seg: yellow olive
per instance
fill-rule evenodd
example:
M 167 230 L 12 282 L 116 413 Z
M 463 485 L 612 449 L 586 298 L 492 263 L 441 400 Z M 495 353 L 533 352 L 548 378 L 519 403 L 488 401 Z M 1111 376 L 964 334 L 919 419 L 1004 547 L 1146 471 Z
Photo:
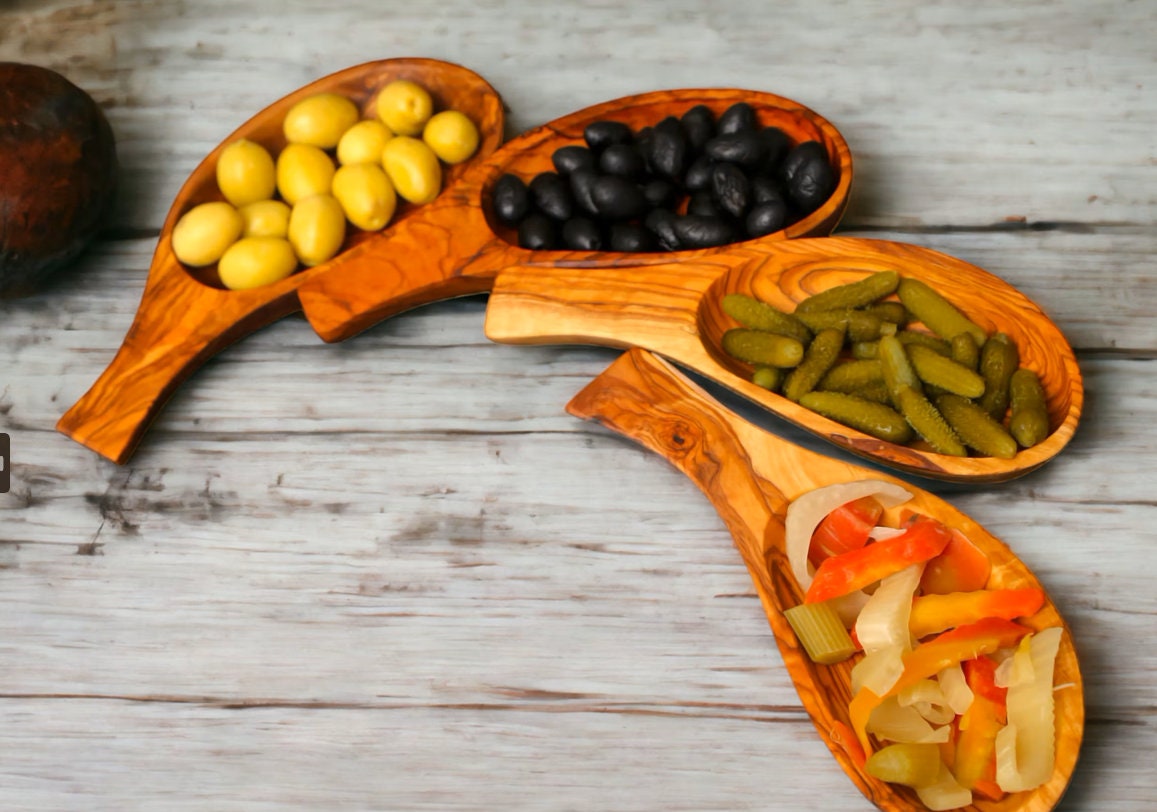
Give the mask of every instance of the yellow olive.
M 217 160 L 216 177 L 219 189 L 230 203 L 238 207 L 254 202 L 272 198 L 275 187 L 275 167 L 273 158 L 262 145 L 246 139 L 240 139 L 225 147 Z
M 244 237 L 228 248 L 218 263 L 218 273 L 222 283 L 228 289 L 235 290 L 255 288 L 274 283 L 291 275 L 297 267 L 297 258 L 291 245 L 287 239 L 274 237 Z
M 377 163 L 380 159 L 382 149 L 387 140 L 393 137 L 393 133 L 380 120 L 366 119 L 351 126 L 342 136 L 337 146 L 337 156 L 339 164 L 346 165 L 364 163 Z
M 172 232 L 171 239 L 172 248 L 178 260 L 187 265 L 197 267 L 210 265 L 218 261 L 224 253 L 242 234 L 243 222 L 241 216 L 233 206 L 228 203 L 219 201 L 201 204 L 188 211 L 179 219 Z
M 341 206 L 331 194 L 318 194 L 303 199 L 293 206 L 289 222 L 288 237 L 299 260 L 307 266 L 318 265 L 333 257 L 339 250 L 344 240 L 346 220 Z
M 341 205 L 347 219 L 357 228 L 368 231 L 376 231 L 384 228 L 393 216 L 396 206 L 396 194 L 393 186 L 383 169 L 378 164 L 352 164 L 338 168 L 333 181 L 333 195 Z
M 279 200 L 261 200 L 242 207 L 238 209 L 243 221 L 243 237 L 286 237 L 288 230 L 290 208 L 287 204 Z
M 288 144 L 277 158 L 277 187 L 283 199 L 291 206 L 300 200 L 313 195 L 330 192 L 335 167 L 331 158 L 319 147 L 302 144 Z
M 399 136 L 387 141 L 382 153 L 382 164 L 398 195 L 411 202 L 420 204 L 429 202 L 436 198 L 441 189 L 442 177 L 441 165 L 435 153 L 421 140 L 407 136 Z
M 288 112 L 283 123 L 283 131 L 288 142 L 311 145 L 324 149 L 334 148 L 346 130 L 359 120 L 360 115 L 357 106 L 347 97 L 334 93 L 320 93 L 308 97 L 296 103 Z
M 415 136 L 421 133 L 423 128 L 433 111 L 433 101 L 427 90 L 417 83 L 407 80 L 395 80 L 384 87 L 377 96 L 376 105 L 378 118 L 397 135 Z
M 477 127 L 466 115 L 456 110 L 447 110 L 436 114 L 429 119 L 423 131 L 423 139 L 441 160 L 448 164 L 457 164 L 470 158 L 477 150 L 480 138 Z

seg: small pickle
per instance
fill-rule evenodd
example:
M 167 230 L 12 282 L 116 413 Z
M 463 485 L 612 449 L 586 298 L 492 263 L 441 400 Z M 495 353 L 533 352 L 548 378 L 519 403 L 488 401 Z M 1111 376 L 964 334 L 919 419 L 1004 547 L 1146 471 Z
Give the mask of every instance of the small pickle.
M 816 391 L 805 393 L 800 400 L 801 405 L 834 421 L 858 430 L 875 438 L 899 444 L 905 443 L 913 439 L 913 431 L 905 418 L 889 406 L 882 403 L 856 396 L 837 392 Z
M 980 354 L 979 371 L 985 381 L 985 391 L 979 402 L 994 420 L 1002 421 L 1009 403 L 1009 384 L 1012 376 L 1019 366 L 1019 354 L 1015 344 L 1005 333 L 996 333 L 982 344 Z
M 975 372 L 979 367 L 980 348 L 971 334 L 964 332 L 953 337 L 951 341 L 950 357 L 958 363 Z
M 919 391 L 907 386 L 901 386 L 895 396 L 900 411 L 911 426 L 937 453 L 954 456 L 967 456 L 967 449 L 933 404 Z
M 1011 377 L 1009 386 L 1011 409 L 1009 428 L 1019 445 L 1026 448 L 1036 445 L 1047 437 L 1049 429 L 1049 420 L 1045 394 L 1037 374 L 1026 368 L 1019 368 Z
M 796 313 L 830 310 L 839 310 L 866 306 L 894 292 L 900 283 L 900 277 L 896 271 L 881 271 L 854 282 L 832 288 L 815 294 L 801 301 L 797 307 Z
M 799 312 L 797 308 L 796 317 L 815 333 L 825 329 L 844 329 L 849 340 L 854 342 L 874 340 L 895 329 L 891 322 L 885 322 L 877 316 L 863 311 L 848 309 Z
M 942 355 L 948 356 L 951 352 L 951 346 L 949 342 L 930 334 L 912 330 L 904 330 L 897 333 L 897 337 L 905 346 L 918 345 L 931 349 Z
M 983 343 L 987 337 L 985 330 L 971 321 L 950 302 L 925 283 L 917 279 L 905 278 L 898 285 L 898 293 L 900 300 L 914 317 L 918 319 L 929 329 L 947 341 L 961 332 L 969 332 L 978 343 Z
M 837 329 L 825 329 L 818 332 L 808 347 L 801 363 L 789 373 L 783 385 L 783 394 L 790 400 L 798 402 L 801 396 L 814 389 L 820 380 L 832 367 L 836 362 L 844 344 L 844 331 Z
M 722 339 L 722 347 L 727 354 L 739 360 L 754 364 L 786 368 L 796 367 L 804 358 L 804 344 L 796 339 L 781 335 L 743 328 L 737 328 L 725 332 Z
M 1017 443 L 1001 424 L 992 419 L 984 409 L 970 400 L 956 394 L 946 393 L 936 398 L 936 406 L 947 422 L 961 440 L 969 447 L 984 455 L 1006 459 L 1012 459 L 1017 451 Z
M 721 301 L 722 310 L 745 327 L 789 336 L 805 343 L 811 340 L 812 332 L 794 316 L 748 295 L 736 293 L 724 295 Z
M 851 343 L 851 354 L 854 359 L 861 360 L 878 359 L 878 341 L 860 341 Z
M 760 365 L 756 367 L 752 377 L 752 383 L 770 391 L 777 391 L 782 383 L 784 375 L 783 371 L 776 367 Z
M 876 315 L 884 321 L 899 325 L 905 325 L 909 320 L 910 316 L 903 304 L 897 301 L 881 301 L 863 308 L 864 312 L 870 313 Z
M 899 390 L 905 386 L 918 392 L 922 391 L 922 385 L 911 364 L 905 348 L 896 337 L 884 337 L 879 340 L 879 356 L 883 377 L 894 402 L 898 405 Z
M 913 345 L 906 348 L 909 358 L 918 377 L 926 384 L 968 398 L 978 398 L 985 392 L 985 381 L 980 375 L 931 349 L 920 345 Z
M 815 387 L 820 390 L 850 393 L 872 384 L 884 382 L 882 366 L 878 359 L 848 361 L 834 365 Z
M 881 381 L 869 384 L 860 388 L 849 394 L 871 401 L 891 406 L 892 403 L 890 394 L 885 383 Z

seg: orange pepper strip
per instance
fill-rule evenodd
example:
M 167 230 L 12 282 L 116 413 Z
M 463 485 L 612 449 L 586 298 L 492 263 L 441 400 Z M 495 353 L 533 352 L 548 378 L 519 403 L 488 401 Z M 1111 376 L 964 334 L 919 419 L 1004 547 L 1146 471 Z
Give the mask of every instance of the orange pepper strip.
M 987 617 L 998 617 L 1010 620 L 1033 615 L 1040 609 L 1044 601 L 1043 590 L 1035 588 L 988 590 L 927 595 L 916 598 L 911 609 L 909 625 L 912 633 L 917 639 L 958 626 L 976 622 Z
M 991 570 L 991 563 L 986 554 L 957 529 L 952 529 L 952 538 L 941 554 L 926 563 L 919 590 L 924 594 L 945 594 L 953 592 L 965 592 L 983 589 L 988 582 Z
M 880 696 L 863 687 L 854 697 L 849 707 L 851 724 L 866 754 L 871 754 L 872 749 L 866 729 L 871 712 L 887 698 L 955 664 L 1013 646 L 1032 630 L 1013 621 L 997 618 L 986 618 L 975 623 L 958 627 L 918 646 L 903 656 L 903 671 L 899 679 L 885 695 Z
M 1007 723 L 1007 688 L 997 686 L 995 682 L 995 673 L 997 665 L 991 658 L 983 656 L 962 662 L 962 668 L 968 685 L 975 695 L 983 696 L 996 704 L 998 721 L 1003 725 Z
M 982 795 L 990 800 L 997 801 L 1002 800 L 1006 794 L 993 779 L 988 778 L 986 779 L 978 779 L 975 783 L 972 789 L 977 793 Z M 995 754 L 993 758 L 992 770 L 995 774 Z
M 913 564 L 924 562 L 940 554 L 951 538 L 948 528 L 936 520 L 926 517 L 920 517 L 901 535 L 881 541 L 826 559 L 816 571 L 814 579 L 805 596 L 805 603 L 821 602 L 859 590 Z
M 973 701 L 966 712 L 961 716 L 953 770 L 957 782 L 966 789 L 973 789 L 978 781 L 983 778 L 987 767 L 994 757 L 996 735 L 1003 726 L 998 722 L 995 703 L 983 696 L 974 693 Z
M 848 725 L 839 720 L 834 720 L 829 734 L 832 741 L 841 747 L 858 768 L 863 769 L 866 763 L 866 755 L 856 736 Z

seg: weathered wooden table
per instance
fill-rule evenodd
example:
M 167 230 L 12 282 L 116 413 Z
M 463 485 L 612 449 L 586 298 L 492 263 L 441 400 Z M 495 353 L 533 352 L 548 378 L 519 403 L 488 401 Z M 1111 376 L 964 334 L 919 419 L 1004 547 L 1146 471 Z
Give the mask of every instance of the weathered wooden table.
M 508 102 L 511 133 L 604 99 L 663 87 L 734 86 L 777 92 L 815 108 L 842 129 L 856 157 L 856 187 L 840 233 L 902 240 L 946 251 L 998 274 L 1041 303 L 1076 348 L 1088 390 L 1084 418 L 1073 444 L 1044 469 L 1003 486 L 934 488 L 1006 540 L 1038 573 L 1071 622 L 1086 676 L 1088 721 L 1083 757 L 1063 809 L 1132 812 L 1157 805 L 1155 709 L 1157 326 L 1157 70 L 1151 38 L 1157 15 L 1151 2 L 809 3 L 445 3 L 48 0 L 0 5 L 0 57 L 57 68 L 103 103 L 118 137 L 124 185 L 111 227 L 79 264 L 40 296 L 0 304 L 0 430 L 12 436 L 12 491 L 0 496 L 0 809 L 13 810 L 539 809 L 544 810 L 863 810 L 869 806 L 833 763 L 797 703 L 747 575 L 720 520 L 698 490 L 660 459 L 562 411 L 567 400 L 616 356 L 600 348 L 495 346 L 483 337 L 484 298 L 456 300 L 401 315 L 342 345 L 324 345 L 294 316 L 221 353 L 179 391 L 127 466 L 115 467 L 52 429 L 111 359 L 131 321 L 161 221 L 183 179 L 207 152 L 253 112 L 303 83 L 352 64 L 392 56 L 430 56 L 463 63 L 490 79 Z

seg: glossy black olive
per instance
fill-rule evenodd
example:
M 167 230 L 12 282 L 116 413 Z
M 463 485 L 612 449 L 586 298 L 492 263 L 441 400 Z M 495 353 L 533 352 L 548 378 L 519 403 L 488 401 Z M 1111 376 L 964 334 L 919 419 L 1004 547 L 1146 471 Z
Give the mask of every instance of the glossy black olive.
M 612 144 L 621 143 L 629 143 L 633 136 L 631 128 L 623 122 L 603 120 L 589 123 L 584 130 L 584 139 L 592 150 L 599 151 Z
M 758 130 L 758 136 L 763 146 L 764 153 L 760 170 L 766 173 L 774 173 L 780 163 L 791 147 L 790 139 L 781 129 L 770 126 Z
M 693 161 L 687 170 L 682 183 L 686 189 L 693 192 L 709 188 L 711 183 L 711 170 L 714 163 L 711 158 L 705 155 L 701 155 Z
M 700 216 L 718 217 L 723 213 L 715 200 L 713 192 L 709 189 L 705 189 L 694 193 L 690 196 L 686 210 L 688 214 Z
M 680 119 L 689 145 L 694 152 L 698 152 L 702 150 L 707 141 L 715 135 L 715 121 L 713 112 L 705 105 L 698 105 L 686 111 Z
M 688 141 L 679 120 L 673 117 L 668 117 L 655 126 L 649 156 L 649 164 L 654 172 L 662 176 L 673 179 L 678 178 L 683 174 L 688 158 Z
M 811 158 L 796 171 L 789 187 L 789 193 L 792 203 L 802 212 L 806 214 L 813 212 L 829 197 L 836 184 L 836 175 L 825 157 L 823 158 Z
M 679 250 L 682 246 L 675 229 L 675 223 L 678 218 L 671 210 L 657 208 L 651 210 L 646 216 L 643 223 L 646 229 L 655 235 L 660 247 L 669 251 Z
M 688 248 L 696 248 L 717 246 L 729 243 L 734 240 L 735 232 L 731 224 L 722 218 L 706 216 L 687 215 L 675 218 L 674 229 L 681 245 Z
M 748 130 L 756 130 L 757 122 L 754 110 L 747 102 L 737 102 L 728 108 L 719 118 L 717 124 L 717 134 L 730 134 Z
M 518 176 L 511 174 L 505 174 L 499 178 L 494 187 L 492 197 L 495 216 L 500 223 L 509 226 L 515 226 L 526 216 L 530 209 L 530 196 L 526 185 Z
M 724 161 L 752 168 L 759 166 L 763 161 L 765 155 L 763 142 L 755 130 L 745 130 L 739 132 L 715 136 L 705 146 L 705 154 L 716 161 Z
M 672 182 L 662 179 L 652 179 L 641 186 L 642 193 L 649 207 L 654 208 L 673 208 L 678 200 L 678 189 Z
M 712 193 L 716 203 L 722 211 L 736 218 L 742 217 L 748 207 L 750 200 L 750 181 L 741 168 L 731 163 L 721 162 L 714 166 L 712 172 Z
M 567 220 L 573 215 L 574 205 L 568 181 L 555 172 L 544 172 L 535 176 L 529 185 L 530 195 L 537 209 L 560 222 Z
M 580 169 L 594 169 L 597 161 L 590 149 L 577 145 L 568 145 L 555 150 L 552 156 L 552 163 L 560 174 L 569 174 Z
M 640 216 L 647 210 L 647 204 L 642 192 L 636 184 L 624 178 L 613 175 L 603 175 L 594 182 L 592 189 L 592 198 L 599 215 L 609 220 L 625 220 Z
M 749 211 L 745 220 L 746 234 L 751 238 L 762 236 L 779 230 L 785 227 L 787 220 L 787 207 L 781 198 L 776 201 L 767 202 L 756 205 Z
M 540 212 L 533 212 L 524 218 L 518 228 L 518 242 L 521 247 L 532 250 L 548 250 L 556 247 L 557 235 L 557 226 L 553 220 Z
M 757 175 L 751 178 L 751 200 L 753 205 L 758 205 L 770 202 L 783 202 L 784 196 L 778 181 L 771 177 L 763 175 Z
M 645 170 L 644 159 L 633 144 L 612 144 L 602 151 L 598 160 L 598 167 L 602 172 L 629 178 L 634 178 L 642 174 Z
M 581 169 L 573 172 L 569 175 L 570 189 L 577 208 L 580 212 L 593 216 L 598 216 L 598 210 L 591 195 L 595 181 L 601 176 L 594 170 Z
M 563 224 L 561 232 L 562 243 L 567 249 L 586 251 L 597 251 L 602 249 L 603 245 L 602 234 L 598 225 L 593 221 L 584 217 L 574 217 Z
M 785 155 L 779 170 L 779 175 L 785 186 L 790 186 L 793 178 L 797 171 L 806 163 L 812 160 L 820 160 L 827 161 L 827 153 L 822 144 L 816 141 L 805 141 L 795 146 Z
M 654 251 L 657 246 L 657 240 L 654 234 L 643 226 L 633 223 L 615 223 L 610 227 L 609 242 L 609 249 L 613 251 L 632 252 L 641 252 Z

